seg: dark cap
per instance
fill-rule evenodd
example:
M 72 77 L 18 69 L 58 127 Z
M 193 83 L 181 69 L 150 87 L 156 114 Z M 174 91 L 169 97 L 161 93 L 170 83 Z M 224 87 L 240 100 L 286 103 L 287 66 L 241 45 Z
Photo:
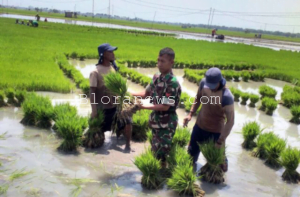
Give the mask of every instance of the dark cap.
M 206 79 L 205 77 L 205 82 L 204 86 L 208 87 L 210 89 L 215 89 L 218 85 L 223 79 L 223 77 L 221 73 L 220 69 L 219 69 L 215 67 L 212 68 L 210 68 L 206 73 L 205 75 Z
M 114 47 L 107 43 L 103 44 L 98 47 L 98 53 L 100 57 L 102 56 L 105 51 L 113 51 L 117 50 L 117 47 Z

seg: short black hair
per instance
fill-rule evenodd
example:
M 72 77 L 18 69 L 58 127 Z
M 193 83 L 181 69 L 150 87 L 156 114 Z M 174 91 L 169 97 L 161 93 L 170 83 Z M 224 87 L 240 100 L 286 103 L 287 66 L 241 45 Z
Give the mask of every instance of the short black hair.
M 159 56 L 167 55 L 172 59 L 174 60 L 175 58 L 175 54 L 174 50 L 168 47 L 161 49 L 159 53 Z

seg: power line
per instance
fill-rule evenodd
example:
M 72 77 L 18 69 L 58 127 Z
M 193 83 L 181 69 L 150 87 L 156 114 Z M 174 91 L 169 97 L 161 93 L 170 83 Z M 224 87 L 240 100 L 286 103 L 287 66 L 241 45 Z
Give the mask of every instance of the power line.
M 56 3 L 54 4 L 59 3 L 78 3 L 83 2 L 90 1 L 92 0 L 84 0 L 70 1 L 65 2 L 57 1 L 47 1 L 35 0 L 31 0 L 34 1 L 45 3 Z

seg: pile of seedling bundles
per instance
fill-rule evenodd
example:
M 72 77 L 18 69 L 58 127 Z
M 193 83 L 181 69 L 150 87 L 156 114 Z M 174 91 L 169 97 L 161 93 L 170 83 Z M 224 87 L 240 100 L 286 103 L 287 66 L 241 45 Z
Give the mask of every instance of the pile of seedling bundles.
M 165 183 L 168 188 L 177 192 L 178 194 L 196 196 L 204 196 L 205 192 L 201 189 L 197 183 L 199 179 L 212 183 L 218 184 L 224 182 L 224 173 L 219 165 L 223 164 L 225 157 L 225 148 L 216 148 L 214 141 L 208 141 L 202 144 L 199 144 L 201 151 L 206 159 L 207 162 L 200 170 L 198 178 L 193 168 L 192 159 L 188 153 L 186 147 L 190 140 L 191 131 L 187 128 L 178 127 L 173 138 L 171 150 L 166 160 L 167 164 L 167 168 L 162 168 L 160 160 L 156 159 L 155 154 L 147 147 L 145 152 L 135 158 L 134 163 L 142 173 L 141 185 L 148 189 L 157 189 L 162 188 Z M 152 136 L 151 130 L 147 134 L 149 143 L 151 142 Z
M 276 135 L 271 131 L 267 132 L 263 132 L 260 125 L 255 121 L 247 122 L 243 127 L 242 134 L 243 132 L 244 141 L 241 146 L 246 149 L 251 151 L 251 155 L 258 158 L 264 160 L 265 164 L 270 167 L 276 169 L 283 167 L 286 169 L 282 175 L 283 180 L 292 183 L 300 183 L 300 174 L 296 171 L 300 162 L 300 153 L 299 149 L 288 146 L 287 148 L 286 140 L 282 139 L 277 135 Z

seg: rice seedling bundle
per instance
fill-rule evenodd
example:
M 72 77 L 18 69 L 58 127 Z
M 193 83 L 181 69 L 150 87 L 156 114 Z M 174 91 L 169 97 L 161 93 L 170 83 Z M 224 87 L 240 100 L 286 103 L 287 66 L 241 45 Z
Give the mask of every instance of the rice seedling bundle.
M 277 137 L 271 141 L 265 148 L 266 148 L 267 157 L 265 163 L 271 167 L 277 168 L 281 167 L 280 160 L 280 156 L 283 150 L 285 149 L 286 145 L 286 141 L 278 137 Z
M 7 88 L 9 89 L 6 89 L 5 94 L 6 92 L 6 96 L 8 100 L 7 101 L 8 104 L 15 105 L 17 104 L 17 102 L 15 98 L 15 90 L 11 88 Z
M 175 191 L 181 195 L 189 195 L 195 197 L 203 197 L 206 193 L 196 184 L 197 178 L 194 172 L 193 171 L 193 167 L 190 165 L 177 165 L 174 169 L 171 178 L 168 179 L 167 182 L 168 187 Z
M 251 77 L 250 73 L 248 72 L 250 71 L 243 71 L 241 72 L 241 76 L 243 80 L 243 81 L 248 82 Z
M 300 162 L 300 152 L 297 148 L 293 148 L 289 146 L 286 150 L 282 151 L 281 156 L 281 164 L 285 169 L 284 173 L 282 175 L 283 180 L 293 183 L 299 183 L 300 181 L 300 174 L 296 171 Z
M 270 115 L 274 114 L 273 113 L 276 109 L 278 104 L 277 101 L 272 98 L 271 98 L 267 100 L 266 103 L 266 114 Z
M 31 93 L 29 94 L 28 94 L 26 99 L 22 104 L 22 109 L 24 113 L 24 117 L 21 121 L 21 123 L 25 125 L 36 126 L 44 128 L 48 128 L 51 126 L 51 122 L 53 115 L 53 107 L 51 103 L 50 98 L 37 95 L 36 93 Z
M 133 115 L 132 136 L 132 139 L 136 141 L 145 141 L 147 138 L 147 133 L 150 128 L 149 127 L 149 122 L 148 124 L 149 118 L 151 111 L 147 110 L 141 110 L 137 112 Z
M 274 89 L 266 85 L 263 85 L 259 87 L 259 93 L 261 94 L 262 98 L 266 97 L 275 98 L 277 94 L 277 91 Z
M 222 74 L 224 78 L 228 81 L 231 81 L 233 78 L 234 72 L 232 71 L 223 71 Z
M 71 116 L 76 116 L 77 114 L 77 108 L 74 106 L 72 106 L 68 103 L 61 103 L 59 104 L 55 106 L 54 105 L 53 112 L 53 118 L 51 118 L 55 121 L 56 121 L 60 118 L 66 115 Z M 56 131 L 57 129 L 56 125 L 54 124 L 55 125 L 51 128 Z
M 234 72 L 233 75 L 234 81 L 237 81 L 238 82 L 240 78 L 240 73 L 236 72 Z
M 199 144 L 200 148 L 201 151 L 207 162 L 200 170 L 200 176 L 201 174 L 203 180 L 212 183 L 218 184 L 224 182 L 224 173 L 220 165 L 224 163 L 225 159 L 225 147 L 217 148 L 215 147 L 215 143 L 213 140 L 209 140 L 209 141 L 205 143 Z
M 252 102 L 248 105 L 251 107 L 255 107 L 255 105 L 259 100 L 259 96 L 254 94 L 250 94 L 250 102 Z
M 294 87 L 294 88 L 290 86 L 286 85 L 285 85 L 283 89 L 283 91 L 281 95 L 281 99 L 283 100 L 285 106 L 289 108 L 293 106 L 294 105 L 300 105 L 300 92 L 298 87 Z
M 58 148 L 59 150 L 66 151 L 73 151 L 77 149 L 82 143 L 83 127 L 83 125 L 79 122 L 81 122 L 79 117 L 78 116 L 74 116 L 72 114 L 64 116 L 63 116 L 56 121 L 56 124 L 58 135 L 62 137 L 63 138 L 63 142 L 61 144 Z
M 242 93 L 241 96 L 242 100 L 241 103 L 242 105 L 246 105 L 248 100 L 249 100 L 250 95 L 247 93 Z
M 259 71 L 251 71 L 250 74 L 251 75 L 250 79 L 254 81 L 264 81 L 265 75 L 263 72 Z
M 146 134 L 147 136 L 147 140 L 151 145 L 153 137 L 152 130 L 149 129 Z
M 175 167 L 179 165 L 186 165 L 191 166 L 192 164 L 192 160 L 191 156 L 190 156 L 185 148 L 186 147 L 181 146 L 177 144 L 173 143 L 172 146 L 171 150 L 168 156 L 167 158 L 166 156 L 166 160 L 168 164 L 168 169 L 171 174 L 173 172 Z
M 264 110 L 262 111 L 269 110 L 267 109 L 269 106 L 270 110 L 271 111 L 274 107 L 275 104 L 275 107 L 277 107 L 277 103 L 273 98 L 265 97 L 262 99 L 261 105 L 262 104 L 260 108 L 260 110 Z M 276 109 L 276 108 L 275 108 L 272 112 Z
M 87 131 L 84 135 L 82 145 L 88 148 L 94 148 L 101 147 L 103 144 L 105 139 L 104 134 L 102 131 L 101 127 L 104 121 L 104 115 L 103 111 L 99 110 L 98 109 L 97 117 L 95 118 L 90 118 L 88 122 L 89 127 Z
M 259 124 L 255 121 L 254 121 L 244 124 L 242 130 L 244 141 L 242 144 L 242 147 L 246 149 L 250 149 L 250 150 L 256 147 L 256 143 L 254 141 L 259 134 L 261 133 L 261 129 Z
M 292 118 L 290 121 L 294 123 L 299 124 L 300 122 L 299 117 L 300 119 L 300 106 L 292 106 L 290 110 L 291 113 L 293 117 Z
M 191 134 L 190 129 L 182 127 L 178 127 L 175 132 L 175 134 L 172 141 L 173 146 L 179 145 L 177 146 L 183 147 L 187 146 L 188 142 L 189 144 Z
M 4 101 L 5 95 L 4 93 L 1 89 L 0 92 L 0 107 L 2 107 L 6 105 L 5 100 Z
M 273 132 L 266 132 L 268 133 L 263 133 L 258 136 L 256 146 L 252 152 L 252 156 L 257 157 L 261 159 L 266 159 L 267 157 L 266 147 L 270 145 L 270 143 L 278 138 Z
M 234 101 L 237 102 L 239 102 L 240 98 L 242 94 L 243 93 L 239 90 L 234 88 L 230 88 L 231 91 L 234 97 Z
M 15 94 L 15 98 L 16 97 L 18 101 L 17 104 L 18 102 L 17 106 L 21 106 L 21 105 L 24 101 L 26 97 L 27 93 L 25 90 L 17 90 Z
M 132 118 L 133 114 L 137 112 L 139 109 L 140 102 L 141 101 L 137 100 L 137 104 L 134 104 L 132 99 L 131 97 L 130 102 L 126 102 L 125 99 L 128 100 L 128 97 L 130 97 L 128 91 L 127 93 L 128 88 L 126 80 L 122 78 L 121 74 L 117 73 L 110 73 L 104 76 L 104 83 L 106 87 L 110 91 L 111 95 L 118 98 L 117 111 L 117 112 L 114 118 L 113 127 L 113 132 L 117 132 L 118 137 L 120 135 L 120 131 L 118 129 L 118 125 L 126 125 L 127 120 Z
M 143 186 L 148 189 L 157 189 L 161 187 L 163 180 L 161 176 L 160 169 L 161 171 L 161 165 L 160 161 L 155 158 L 151 150 L 151 149 L 148 148 L 145 152 L 135 158 L 134 163 L 137 167 L 142 173 L 143 175 L 141 181 L 142 186 Z
M 180 98 L 180 103 L 183 102 L 184 102 L 190 98 L 189 94 L 185 93 L 187 92 L 182 92 Z

